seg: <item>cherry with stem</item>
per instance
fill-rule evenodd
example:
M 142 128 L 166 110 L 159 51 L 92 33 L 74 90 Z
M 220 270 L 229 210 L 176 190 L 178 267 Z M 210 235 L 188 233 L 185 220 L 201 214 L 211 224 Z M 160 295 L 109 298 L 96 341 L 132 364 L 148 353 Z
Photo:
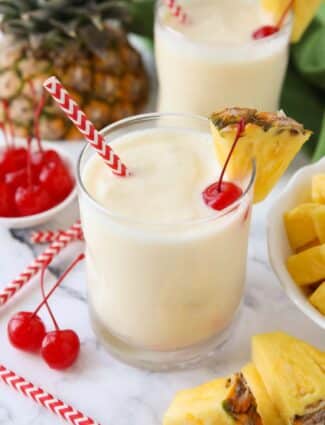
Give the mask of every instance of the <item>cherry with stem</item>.
M 282 27 L 288 14 L 292 8 L 294 3 L 294 0 L 290 0 L 288 4 L 281 16 L 276 24 L 277 25 L 266 25 L 259 28 L 255 31 L 253 32 L 252 37 L 256 40 L 264 38 L 274 34 L 278 32 Z
M 80 341 L 76 332 L 71 329 L 60 329 L 56 319 L 48 303 L 49 293 L 46 297 L 44 287 L 44 278 L 45 270 L 43 269 L 41 277 L 41 289 L 44 303 L 49 313 L 54 326 L 55 330 L 47 333 L 42 341 L 41 350 L 41 354 L 48 366 L 54 369 L 61 370 L 68 368 L 76 361 L 80 350 Z M 56 285 L 60 284 L 76 264 L 84 258 L 84 254 L 80 254 L 71 264 L 61 276 Z
M 224 209 L 236 201 L 243 193 L 241 188 L 237 185 L 231 182 L 225 182 L 224 177 L 230 160 L 232 156 L 237 144 L 239 140 L 243 135 L 245 130 L 245 122 L 242 118 L 237 124 L 237 129 L 234 141 L 225 162 L 223 167 L 218 181 L 212 184 L 205 189 L 202 194 L 204 202 L 210 207 L 214 209 L 219 211 Z
M 78 355 L 80 346 L 79 339 L 76 334 L 72 331 L 65 332 L 58 329 L 57 323 L 53 314 L 55 328 L 55 332 L 46 333 L 46 329 L 42 320 L 38 315 L 39 311 L 45 304 L 48 306 L 48 300 L 70 272 L 80 261 L 84 259 L 84 254 L 80 254 L 76 258 L 64 272 L 46 296 L 42 289 L 43 299 L 34 312 L 28 312 L 24 311 L 16 313 L 8 322 L 7 330 L 9 339 L 12 345 L 20 350 L 32 352 L 38 352 L 42 346 L 42 353 L 43 357 L 52 368 L 51 364 L 52 356 L 56 361 L 55 365 L 58 370 L 67 367 L 73 363 Z M 51 355 L 48 362 L 43 353 L 47 354 L 47 345 L 45 341 L 48 336 L 54 333 L 54 348 L 57 347 L 60 349 L 59 354 L 54 350 L 49 350 Z M 41 286 L 44 286 L 44 274 L 49 262 L 47 262 L 42 270 Z M 62 355 L 69 354 L 71 356 L 62 360 Z M 62 352 L 62 343 L 65 349 Z

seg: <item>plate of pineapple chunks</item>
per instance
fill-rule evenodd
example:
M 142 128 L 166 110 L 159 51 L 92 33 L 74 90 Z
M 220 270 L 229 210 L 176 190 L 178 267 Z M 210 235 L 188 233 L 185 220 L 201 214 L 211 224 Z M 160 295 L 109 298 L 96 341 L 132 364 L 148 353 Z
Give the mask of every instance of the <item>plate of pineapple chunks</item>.
M 288 296 L 306 315 L 325 330 L 325 157 L 318 162 L 300 169 L 293 177 L 273 205 L 268 215 L 268 245 L 270 262 Z
M 194 388 L 178 392 L 171 403 L 164 417 L 163 425 L 292 425 L 325 425 L 325 353 L 305 342 L 283 332 L 272 332 L 254 336 L 251 343 L 252 361 L 246 365 L 240 370 L 225 378 L 219 378 Z

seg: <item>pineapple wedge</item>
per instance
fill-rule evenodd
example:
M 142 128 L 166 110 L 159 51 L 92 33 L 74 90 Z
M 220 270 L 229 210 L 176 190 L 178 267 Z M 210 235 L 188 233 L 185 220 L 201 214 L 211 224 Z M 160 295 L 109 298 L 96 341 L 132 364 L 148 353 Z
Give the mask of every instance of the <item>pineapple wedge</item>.
M 317 174 L 319 175 L 314 175 L 312 179 L 312 198 L 313 202 L 319 203 L 321 204 L 325 204 L 325 174 Z
M 325 353 L 320 351 L 306 343 L 281 332 L 276 332 L 254 336 L 252 342 L 253 360 L 270 396 L 286 424 L 299 425 L 324 425 L 325 421 Z
M 303 251 L 298 254 L 290 256 L 287 260 L 287 268 L 291 276 L 296 283 L 301 286 L 310 285 L 325 279 L 325 244 L 320 245 Z
M 320 205 L 319 207 L 312 211 L 312 216 L 314 224 L 315 232 L 316 230 L 317 237 L 322 244 L 325 243 L 325 205 Z
M 243 179 L 248 175 L 251 169 L 253 159 L 255 159 L 257 170 L 254 197 L 255 202 L 261 201 L 266 197 L 305 142 L 309 139 L 311 132 L 303 128 L 303 126 L 281 112 L 273 113 L 259 112 L 255 109 L 237 108 L 230 108 L 214 113 L 210 118 L 213 138 L 217 156 L 220 163 L 224 164 L 232 146 L 237 129 L 237 123 L 243 118 L 246 124 L 245 132 L 239 141 L 228 165 L 227 173 L 230 179 Z
M 324 315 L 325 315 L 325 280 L 324 282 L 320 284 L 320 285 L 313 293 L 310 297 L 309 299 L 311 303 L 315 307 Z
M 293 28 L 291 38 L 292 43 L 298 42 L 309 25 L 311 21 L 315 15 L 319 7 L 323 0 L 295 0 L 293 5 L 294 13 L 294 17 Z M 277 21 L 281 17 L 291 0 L 262 0 L 262 5 L 265 9 L 273 14 L 275 21 Z
M 181 391 L 176 396 L 165 415 L 163 423 L 165 425 L 209 425 L 213 424 L 224 425 L 234 425 L 233 418 L 222 408 L 222 402 L 226 397 L 228 392 L 227 385 L 227 379 L 217 379 L 193 389 Z
M 284 218 L 288 239 L 292 249 L 296 251 L 305 246 L 312 243 L 318 239 L 316 232 L 313 213 L 319 206 L 319 204 L 313 203 L 306 203 L 300 205 L 285 213 Z
M 196 388 L 179 392 L 172 403 L 167 412 L 164 419 L 164 425 L 279 425 L 284 425 L 282 420 L 267 394 L 265 387 L 258 373 L 252 363 L 243 368 L 242 373 L 234 373 L 230 379 L 218 379 L 200 386 Z
M 253 363 L 249 363 L 241 370 L 249 387 L 254 395 L 256 399 L 257 405 L 257 410 L 261 417 L 264 425 L 284 425 L 284 422 L 279 413 L 276 409 L 268 394 L 264 384 L 256 368 Z

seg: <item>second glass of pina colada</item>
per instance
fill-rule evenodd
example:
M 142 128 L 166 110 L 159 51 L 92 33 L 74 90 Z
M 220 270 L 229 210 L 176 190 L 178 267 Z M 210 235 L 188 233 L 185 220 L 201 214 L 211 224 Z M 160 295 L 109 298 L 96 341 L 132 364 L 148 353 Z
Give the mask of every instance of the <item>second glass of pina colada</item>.
M 274 16 L 263 9 L 261 0 L 189 0 L 182 3 L 188 16 L 188 22 L 181 22 L 171 14 L 163 1 L 157 3 L 155 30 L 155 52 L 159 83 L 158 111 L 163 112 L 182 112 L 195 113 L 206 116 L 213 110 L 230 106 L 240 106 L 256 108 L 260 110 L 274 111 L 278 109 L 281 90 L 287 66 L 292 20 L 290 13 L 278 32 L 268 37 L 256 40 L 252 36 L 255 30 L 265 25 L 274 24 Z
M 203 117 L 177 114 L 148 114 L 127 119 L 109 126 L 101 132 L 132 173 L 127 177 L 117 177 L 105 163 L 88 146 L 84 149 L 79 162 L 79 196 L 82 225 L 86 243 L 87 272 L 89 301 L 92 323 L 99 340 L 116 356 L 131 364 L 156 370 L 180 367 L 193 364 L 214 351 L 227 338 L 241 301 L 244 289 L 250 216 L 253 199 L 260 201 L 266 196 L 310 134 L 302 126 L 282 114 L 259 113 L 255 110 L 232 108 L 213 114 L 209 120 Z M 254 189 L 255 174 L 257 178 Z

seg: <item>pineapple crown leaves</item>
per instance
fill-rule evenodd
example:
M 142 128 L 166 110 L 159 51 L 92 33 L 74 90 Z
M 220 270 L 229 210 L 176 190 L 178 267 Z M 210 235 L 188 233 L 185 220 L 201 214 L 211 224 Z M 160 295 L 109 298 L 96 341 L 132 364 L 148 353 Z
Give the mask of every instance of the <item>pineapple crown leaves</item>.
M 107 21 L 119 23 L 126 30 L 149 36 L 152 35 L 154 0 L 0 0 L 0 12 L 2 16 L 0 26 L 3 32 L 11 35 L 17 39 L 29 40 L 34 47 L 44 46 L 48 47 L 64 43 L 69 39 L 87 39 L 88 32 L 97 40 L 101 39 L 104 31 L 107 35 Z

